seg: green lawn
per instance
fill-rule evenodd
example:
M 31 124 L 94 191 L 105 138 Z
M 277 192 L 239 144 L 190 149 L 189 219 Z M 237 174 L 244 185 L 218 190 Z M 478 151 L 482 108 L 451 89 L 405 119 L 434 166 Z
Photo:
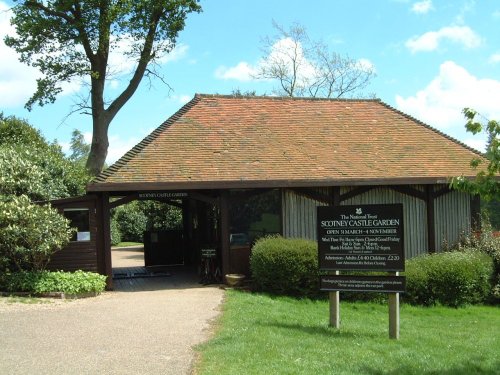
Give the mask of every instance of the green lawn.
M 339 331 L 328 327 L 328 301 L 299 300 L 233 291 L 228 291 L 222 314 L 213 339 L 197 348 L 200 354 L 196 373 L 200 375 L 211 374 L 384 374 L 400 375 L 405 374 L 500 374 L 500 311 L 499 307 L 475 306 L 457 309 L 440 307 L 426 308 L 401 305 L 401 340 L 388 339 L 388 320 L 387 305 L 341 302 L 341 327 Z
M 138 246 L 142 246 L 143 244 L 144 243 L 134 242 L 121 242 L 114 246 L 115 247 L 125 247 Z

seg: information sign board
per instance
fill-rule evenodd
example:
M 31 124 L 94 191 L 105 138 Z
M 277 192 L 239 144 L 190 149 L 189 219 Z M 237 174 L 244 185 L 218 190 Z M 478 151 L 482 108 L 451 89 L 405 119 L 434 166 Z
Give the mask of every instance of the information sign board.
M 212 258 L 217 256 L 217 252 L 216 249 L 212 248 L 203 248 L 205 249 L 201 249 L 201 256 L 205 258 Z
M 321 206 L 317 208 L 317 218 L 319 266 L 320 270 L 359 270 L 382 271 L 404 271 L 403 210 L 402 204 L 383 205 Z
M 345 275 L 330 275 L 326 276 L 321 276 L 320 285 L 320 289 L 324 291 L 342 291 L 365 292 L 399 293 L 404 292 L 405 290 L 405 277 L 399 276 L 367 276 Z

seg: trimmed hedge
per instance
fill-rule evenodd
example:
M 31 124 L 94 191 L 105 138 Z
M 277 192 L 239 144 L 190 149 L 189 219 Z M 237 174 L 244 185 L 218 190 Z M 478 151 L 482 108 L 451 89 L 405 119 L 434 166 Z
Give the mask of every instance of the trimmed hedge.
M 318 254 L 317 247 L 317 242 L 303 239 L 286 239 L 280 236 L 271 236 L 259 239 L 254 246 L 250 260 L 250 264 L 253 280 L 253 285 L 256 290 L 263 291 L 275 294 L 280 294 L 296 296 L 310 296 L 319 294 Z
M 476 251 L 455 251 L 415 257 L 406 262 L 406 271 L 407 291 L 403 295 L 403 301 L 414 304 L 428 306 L 439 304 L 448 306 L 457 307 L 469 304 L 481 303 L 487 300 L 491 292 L 491 280 L 493 272 L 493 263 L 491 258 L 486 254 Z
M 455 307 L 486 302 L 493 292 L 491 282 L 494 276 L 494 269 L 493 262 L 490 256 L 478 250 L 465 250 L 420 256 L 406 261 L 406 273 L 407 292 L 402 294 L 403 301 L 418 305 L 430 306 L 438 304 Z M 253 279 L 253 286 L 256 291 L 262 291 L 274 294 L 297 296 L 317 296 L 321 294 L 319 290 L 319 276 L 317 252 L 317 242 L 303 239 L 288 239 L 278 236 L 272 236 L 259 239 L 253 248 L 250 263 Z M 355 300 L 385 300 L 385 295 L 378 293 L 365 293 L 343 292 L 342 299 Z M 366 274 L 363 272 L 348 272 L 352 274 Z
M 60 292 L 68 294 L 99 293 L 103 291 L 105 287 L 106 276 L 91 272 L 78 271 L 74 272 L 66 272 L 60 271 L 52 272 L 48 271 L 34 272 L 23 272 L 5 274 L 1 279 L 0 289 L 7 292 L 25 292 L 37 294 L 45 293 Z

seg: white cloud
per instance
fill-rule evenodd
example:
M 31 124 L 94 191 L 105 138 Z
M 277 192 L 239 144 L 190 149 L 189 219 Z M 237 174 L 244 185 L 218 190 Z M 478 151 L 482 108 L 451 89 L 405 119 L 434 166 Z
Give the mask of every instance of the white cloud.
M 171 100 L 172 100 L 179 104 L 183 105 L 190 101 L 193 97 L 192 95 L 187 95 L 183 94 L 185 95 L 173 95 L 168 99 Z
M 484 152 L 486 151 L 486 140 L 484 139 L 480 139 L 468 138 L 463 141 L 463 142 L 470 147 L 471 147 L 479 151 Z
M 481 79 L 472 75 L 464 68 L 451 61 L 446 61 L 440 67 L 439 74 L 423 89 L 419 91 L 413 96 L 405 98 L 399 95 L 395 96 L 398 109 L 415 117 L 432 126 L 442 130 L 458 132 L 464 130 L 465 119 L 461 110 L 466 107 L 473 108 L 487 118 L 492 119 L 500 119 L 500 109 L 497 98 L 500 97 L 500 81 L 489 79 Z
M 442 42 L 446 40 L 462 46 L 467 49 L 471 49 L 479 46 L 482 42 L 480 36 L 467 26 L 447 26 L 449 27 L 444 27 L 437 31 L 429 31 L 419 36 L 415 36 L 406 41 L 405 46 L 413 53 L 424 51 L 427 52 L 437 50 Z
M 296 64 L 301 67 L 298 70 L 298 85 L 300 85 L 309 79 L 313 77 L 316 72 L 314 66 L 307 59 L 304 55 L 302 46 L 300 42 L 296 42 L 289 38 L 283 38 L 274 43 L 268 56 L 264 59 L 260 59 L 257 63 L 253 65 L 245 61 L 239 62 L 236 66 L 230 67 L 221 66 L 216 69 L 215 74 L 216 78 L 227 80 L 232 79 L 240 81 L 250 81 L 256 79 L 257 74 L 264 69 L 268 69 L 272 66 L 279 66 L 289 71 L 292 69 L 292 59 L 295 59 Z
M 276 66 L 277 66 L 286 70 L 291 75 L 294 68 L 297 68 L 297 86 L 305 86 L 307 81 L 314 78 L 318 74 L 317 70 L 304 54 L 303 48 L 300 42 L 296 42 L 290 37 L 279 40 L 273 44 L 270 54 L 259 62 L 257 69 L 266 69 L 269 71 L 274 71 Z
M 455 18 L 455 22 L 458 24 L 464 24 L 465 22 L 466 15 L 469 13 L 474 12 L 476 5 L 476 0 L 463 0 L 463 2 L 460 8 L 459 12 Z
M 496 53 L 492 55 L 491 55 L 489 59 L 488 60 L 489 63 L 494 64 L 500 63 L 500 53 Z
M 186 57 L 188 53 L 189 47 L 188 45 L 180 43 L 181 44 L 176 45 L 174 49 L 169 53 L 162 56 L 158 61 L 160 63 L 164 64 L 175 61 L 178 61 Z
M 0 107 L 5 107 L 10 108 L 24 105 L 36 90 L 36 79 L 44 77 L 39 70 L 22 63 L 19 60 L 19 55 L 11 48 L 5 45 L 3 40 L 6 35 L 15 36 L 16 34 L 15 28 L 9 23 L 12 16 L 9 5 L 0 1 L 0 55 L 2 59 L 0 66 Z M 60 95 L 66 95 L 80 91 L 81 86 L 81 81 L 75 80 L 71 82 L 63 82 L 61 85 L 63 91 Z
M 376 73 L 376 69 L 374 64 L 368 59 L 364 58 L 362 58 L 357 61 L 359 67 L 364 70 L 366 71 L 370 70 Z
M 300 42 L 296 42 L 290 38 L 283 38 L 274 43 L 268 56 L 254 64 L 243 61 L 232 67 L 220 66 L 215 70 L 215 77 L 219 79 L 228 80 L 234 80 L 246 82 L 257 79 L 258 74 L 264 70 L 274 70 L 270 67 L 279 67 L 291 74 L 292 68 L 292 61 L 294 61 L 298 67 L 297 80 L 297 87 L 306 86 L 308 81 L 312 80 L 320 74 L 313 64 L 304 54 L 302 46 Z M 362 58 L 357 61 L 360 68 L 371 69 L 375 70 L 374 64 L 366 58 Z M 265 77 L 259 77 L 259 79 L 265 79 Z
M 178 100 L 180 104 L 185 104 L 189 102 L 192 98 L 192 96 L 188 95 L 180 95 Z
M 106 160 L 106 162 L 109 166 L 115 162 L 127 152 L 140 142 L 142 138 L 134 137 L 130 137 L 126 139 L 122 139 L 120 135 L 111 135 L 109 138 L 109 143 L 108 154 Z
M 219 79 L 227 80 L 232 79 L 240 81 L 249 81 L 253 80 L 255 75 L 257 72 L 256 68 L 252 67 L 249 63 L 245 62 L 241 62 L 232 67 L 220 66 L 216 69 L 215 73 L 215 77 Z
M 9 23 L 12 16 L 9 5 L 4 2 L 0 1 L 0 54 L 1 58 L 0 71 L 0 107 L 7 108 L 22 106 L 36 90 L 36 78 L 42 78 L 42 74 L 36 69 L 18 61 L 19 56 L 14 50 L 4 44 L 3 40 L 6 35 L 16 36 L 15 28 Z M 130 50 L 131 42 L 130 38 L 123 38 L 117 43 L 117 47 L 111 51 L 109 59 L 109 70 L 112 74 L 112 79 L 107 83 L 112 90 L 118 88 L 121 77 L 132 72 L 136 65 L 134 60 L 124 55 L 123 52 Z M 161 64 L 164 64 L 184 58 L 187 54 L 189 47 L 181 43 L 176 46 L 170 53 L 163 56 L 157 61 Z M 68 95 L 77 92 L 81 89 L 84 80 L 80 79 L 76 79 L 69 82 L 65 82 L 61 84 L 63 90 L 61 95 Z
M 411 11 L 417 14 L 425 14 L 429 12 L 429 11 L 433 9 L 432 1 L 430 0 L 422 0 L 424 1 L 415 2 L 412 6 Z
M 121 36 L 119 40 L 115 37 L 112 36 L 112 43 L 114 43 L 114 47 L 110 52 L 108 62 L 108 71 L 114 79 L 118 79 L 118 78 L 133 72 L 137 64 L 136 59 L 127 55 L 133 48 L 133 39 L 128 36 Z M 180 43 L 169 53 L 166 53 L 157 59 L 157 63 L 162 64 L 166 64 L 170 62 L 177 61 L 185 57 L 187 54 L 189 47 L 188 45 Z
M 15 28 L 10 25 L 10 19 L 12 15 L 7 4 L 0 2 L 0 54 L 2 61 L 0 65 L 0 107 L 14 107 L 25 104 L 36 88 L 36 79 L 42 76 L 37 70 L 19 62 L 18 56 L 14 50 L 4 44 L 3 40 L 6 35 L 15 35 Z

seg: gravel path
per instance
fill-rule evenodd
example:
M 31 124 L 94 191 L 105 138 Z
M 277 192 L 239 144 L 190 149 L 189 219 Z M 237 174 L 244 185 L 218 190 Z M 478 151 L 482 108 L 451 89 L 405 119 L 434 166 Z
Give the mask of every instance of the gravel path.
M 71 301 L 47 300 L 34 304 L 12 303 L 12 298 L 0 297 L 0 374 L 187 374 L 191 373 L 194 359 L 193 347 L 209 337 L 211 320 L 217 317 L 223 297 L 223 290 L 213 286 L 203 287 L 198 284 L 179 279 L 174 274 L 168 278 L 152 278 L 153 288 L 148 288 L 148 281 L 144 285 L 144 290 L 131 292 L 125 291 L 106 292 L 98 297 Z

